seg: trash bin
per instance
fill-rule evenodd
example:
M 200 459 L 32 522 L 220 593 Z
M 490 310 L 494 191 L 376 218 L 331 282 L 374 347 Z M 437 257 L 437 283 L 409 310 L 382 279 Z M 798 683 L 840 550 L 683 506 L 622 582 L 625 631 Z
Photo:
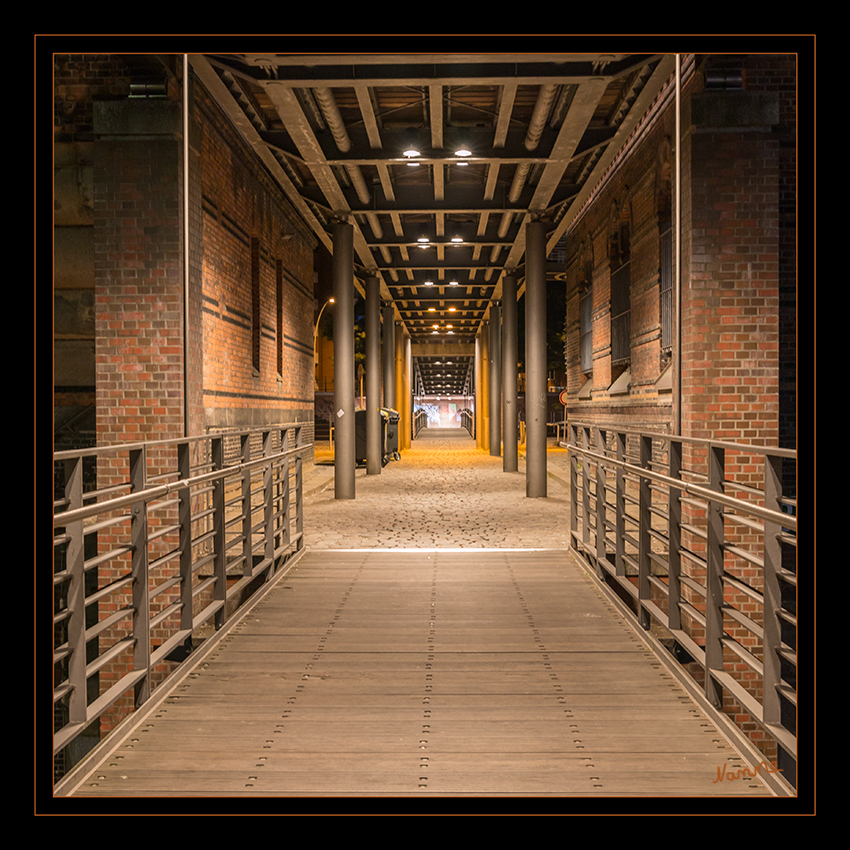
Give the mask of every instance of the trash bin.
M 355 410 L 355 461 L 356 465 L 366 464 L 367 456 L 367 410 Z
M 384 431 L 384 450 L 382 463 L 385 465 L 391 460 L 400 460 L 399 445 L 399 425 L 400 415 L 397 410 L 386 408 L 381 408 L 380 411 L 385 424 Z
M 380 438 L 382 466 L 386 465 L 391 459 L 400 460 L 398 449 L 398 423 L 401 415 L 395 410 L 379 407 L 381 432 Z M 356 410 L 355 415 L 355 463 L 359 466 L 365 465 L 367 461 L 368 450 L 367 445 L 367 410 Z

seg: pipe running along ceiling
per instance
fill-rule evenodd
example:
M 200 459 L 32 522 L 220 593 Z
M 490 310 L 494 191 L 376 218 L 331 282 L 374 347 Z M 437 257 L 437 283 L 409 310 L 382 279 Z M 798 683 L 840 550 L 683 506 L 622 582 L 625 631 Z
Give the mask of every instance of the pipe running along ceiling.
M 194 72 L 251 145 L 320 240 L 332 251 L 331 225 L 342 216 L 354 225 L 355 281 L 377 275 L 383 300 L 393 302 L 395 315 L 411 337 L 416 393 L 462 395 L 471 390 L 474 339 L 494 300 L 500 300 L 503 274 L 515 274 L 523 291 L 525 224 L 534 217 L 547 223 L 548 272 L 556 275 L 564 269 L 557 243 L 635 127 L 674 72 L 674 55 L 567 54 L 473 54 L 395 55 L 211 54 L 190 56 Z

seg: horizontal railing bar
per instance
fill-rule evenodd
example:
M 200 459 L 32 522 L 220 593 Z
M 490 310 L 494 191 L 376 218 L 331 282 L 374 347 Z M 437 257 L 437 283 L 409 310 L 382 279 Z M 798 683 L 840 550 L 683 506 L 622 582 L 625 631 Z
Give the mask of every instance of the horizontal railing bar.
M 109 615 L 94 625 L 86 629 L 85 634 L 86 643 L 96 637 L 105 630 L 119 622 L 133 616 L 135 612 L 132 607 L 125 606 Z
M 721 577 L 721 579 L 725 585 L 738 591 L 748 596 L 760 604 L 763 604 L 764 598 L 762 593 L 744 582 L 728 573 L 724 572 Z
M 123 652 L 135 645 L 137 639 L 131 636 L 119 640 L 111 646 L 103 653 L 86 665 L 86 671 L 85 675 L 87 679 Z
M 175 648 L 183 643 L 193 633 L 193 629 L 183 629 L 174 633 L 169 639 L 159 646 L 152 649 L 150 662 L 152 667 L 160 663 Z
M 737 609 L 730 605 L 725 605 L 721 607 L 725 614 L 747 628 L 750 633 L 759 638 L 763 638 L 764 632 L 762 627 L 749 617 Z
M 764 559 L 745 549 L 731 544 L 726 543 L 721 546 L 724 551 L 758 567 L 764 569 Z

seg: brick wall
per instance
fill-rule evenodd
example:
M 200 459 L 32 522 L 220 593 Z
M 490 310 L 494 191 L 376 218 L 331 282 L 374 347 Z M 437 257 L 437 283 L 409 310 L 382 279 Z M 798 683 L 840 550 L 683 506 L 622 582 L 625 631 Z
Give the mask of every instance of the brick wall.
M 182 67 L 173 68 L 164 97 L 128 99 L 131 74 L 120 58 L 105 56 L 66 56 L 55 59 L 57 140 L 70 144 L 84 140 L 91 155 L 92 213 L 90 231 L 95 350 L 93 376 L 98 445 L 105 446 L 199 434 L 205 430 L 313 420 L 313 255 L 315 240 L 200 86 L 194 86 L 189 142 L 189 325 L 185 320 L 182 107 L 179 89 Z M 151 590 L 175 573 L 176 559 L 156 565 L 157 559 L 179 547 L 174 532 L 149 544 Z M 128 482 L 131 469 L 125 452 L 103 459 L 96 470 L 99 489 Z M 129 648 L 98 671 L 102 693 L 134 665 Z M 97 569 L 100 588 L 130 572 L 130 555 L 114 555 Z M 98 551 L 105 554 L 127 543 L 127 522 L 98 533 Z M 148 479 L 176 465 L 175 448 L 151 451 L 145 468 Z M 132 692 L 101 721 L 101 731 L 108 731 L 132 708 Z M 129 603 L 128 592 L 116 592 L 99 603 L 101 616 L 117 612 Z M 174 523 L 176 507 L 152 512 L 147 521 L 153 532 Z M 152 631 L 152 645 L 161 644 L 178 624 L 176 614 Z M 126 633 L 128 617 L 119 627 L 99 634 L 101 651 Z M 152 602 L 152 615 L 175 600 L 171 591 Z M 154 672 L 154 686 L 172 667 L 168 662 Z
M 313 421 L 313 255 L 316 243 L 262 171 L 256 167 L 251 154 L 200 89 L 194 114 L 198 128 L 201 171 L 200 215 L 204 246 L 201 275 L 204 394 L 204 418 L 206 427 L 244 427 L 286 421 Z
M 568 270 L 566 275 L 567 303 L 565 358 L 569 399 L 567 414 L 573 420 L 617 424 L 667 431 L 671 413 L 671 393 L 657 384 L 669 360 L 661 345 L 660 282 L 660 219 L 669 212 L 670 116 L 658 123 L 625 164 L 608 181 L 567 235 Z M 626 364 L 612 363 L 611 273 L 612 269 L 612 245 L 619 231 L 626 236 L 630 269 L 630 361 Z M 593 371 L 583 371 L 580 364 L 580 280 L 589 278 L 592 284 L 593 311 L 592 324 Z M 612 385 L 627 367 L 631 375 L 624 389 Z M 592 391 L 588 396 L 585 384 L 591 380 Z M 589 256 L 589 274 L 584 263 Z

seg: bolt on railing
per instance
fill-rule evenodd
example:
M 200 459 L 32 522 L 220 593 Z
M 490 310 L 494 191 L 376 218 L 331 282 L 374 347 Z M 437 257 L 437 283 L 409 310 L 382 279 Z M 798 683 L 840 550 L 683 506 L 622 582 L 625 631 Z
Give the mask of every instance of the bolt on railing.
M 302 457 L 312 446 L 303 442 L 300 423 L 256 430 L 214 433 L 197 437 L 55 453 L 54 464 L 57 498 L 54 504 L 54 756 L 60 753 L 93 724 L 119 723 L 122 716 L 148 700 L 154 687 L 174 672 L 172 663 L 185 656 L 209 629 L 218 630 L 258 583 L 268 580 L 303 544 Z M 118 479 L 84 494 L 83 469 L 89 462 L 98 464 L 98 479 Z
M 796 590 L 796 451 L 746 445 L 570 422 L 566 446 L 570 452 L 571 546 L 603 582 L 616 589 L 645 629 L 656 629 L 671 645 L 711 706 L 748 716 L 768 736 L 789 779 L 796 773 L 797 637 Z

